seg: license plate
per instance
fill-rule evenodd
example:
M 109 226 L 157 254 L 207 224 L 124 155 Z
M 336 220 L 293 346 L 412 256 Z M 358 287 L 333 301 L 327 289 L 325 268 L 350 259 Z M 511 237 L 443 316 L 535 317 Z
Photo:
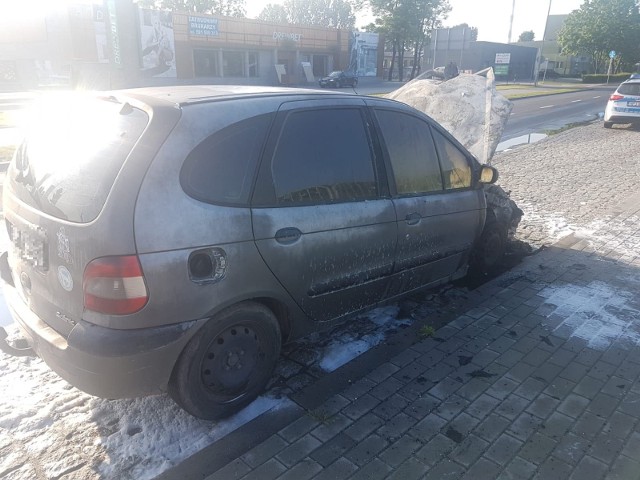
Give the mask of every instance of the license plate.
M 640 101 L 629 101 L 628 103 L 627 101 L 627 106 L 630 107 L 640 107 Z
M 18 257 L 30 265 L 41 270 L 48 270 L 48 263 L 46 247 L 46 237 L 44 231 L 40 228 L 36 226 L 23 229 L 19 229 L 14 225 L 10 225 L 10 237 L 16 251 Z

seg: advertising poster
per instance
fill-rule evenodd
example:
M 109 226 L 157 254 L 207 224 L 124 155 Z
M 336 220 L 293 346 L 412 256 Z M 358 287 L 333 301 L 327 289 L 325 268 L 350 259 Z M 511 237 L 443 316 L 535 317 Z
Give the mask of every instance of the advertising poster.
M 143 75 L 150 77 L 176 77 L 175 54 L 175 44 L 172 17 L 172 13 L 165 11 L 158 11 L 147 9 L 140 9 L 139 15 L 140 21 L 141 54 Z

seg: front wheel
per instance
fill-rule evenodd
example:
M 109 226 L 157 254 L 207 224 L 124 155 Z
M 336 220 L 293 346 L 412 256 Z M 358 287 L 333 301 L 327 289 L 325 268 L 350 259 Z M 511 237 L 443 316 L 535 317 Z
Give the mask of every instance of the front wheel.
M 612 129 L 613 123 L 613 122 L 604 121 L 604 128 L 610 129 L 611 127 Z
M 507 234 L 506 230 L 496 219 L 494 215 L 488 212 L 485 226 L 472 254 L 470 266 L 472 272 L 484 274 L 491 274 L 496 270 L 505 253 L 507 242 Z
M 279 356 L 281 344 L 279 324 L 273 312 L 264 306 L 253 302 L 247 302 L 229 308 L 212 318 L 189 342 L 180 356 L 174 368 L 169 386 L 169 392 L 174 401 L 190 414 L 206 420 L 215 420 L 231 415 L 253 401 L 263 390 L 272 374 Z

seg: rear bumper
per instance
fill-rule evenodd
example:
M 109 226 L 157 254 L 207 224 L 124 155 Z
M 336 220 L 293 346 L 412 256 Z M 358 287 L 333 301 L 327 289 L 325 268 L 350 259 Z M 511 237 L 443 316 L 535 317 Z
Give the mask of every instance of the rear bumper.
M 156 394 L 166 391 L 173 367 L 183 348 L 205 320 L 188 322 L 160 327 L 130 330 L 110 329 L 82 321 L 75 325 L 66 339 L 31 311 L 14 287 L 3 281 L 4 292 L 8 307 L 13 317 L 33 349 L 51 369 L 71 384 L 87 393 L 104 398 L 126 398 Z
M 640 124 L 640 115 L 636 115 L 628 114 L 630 115 L 618 114 L 613 114 L 609 116 L 605 116 L 604 120 L 608 122 L 626 124 L 636 124 L 636 125 Z

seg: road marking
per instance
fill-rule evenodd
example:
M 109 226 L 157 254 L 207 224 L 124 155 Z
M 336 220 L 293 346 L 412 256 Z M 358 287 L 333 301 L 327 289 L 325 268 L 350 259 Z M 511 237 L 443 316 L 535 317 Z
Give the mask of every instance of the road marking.
M 575 103 L 583 101 L 580 99 L 576 100 L 575 100 L 570 103 Z
M 547 105 L 549 106 L 545 106 L 539 107 L 540 109 L 551 108 L 555 106 L 556 105 Z
M 593 98 L 595 99 L 600 98 L 602 97 L 600 96 L 594 96 Z

